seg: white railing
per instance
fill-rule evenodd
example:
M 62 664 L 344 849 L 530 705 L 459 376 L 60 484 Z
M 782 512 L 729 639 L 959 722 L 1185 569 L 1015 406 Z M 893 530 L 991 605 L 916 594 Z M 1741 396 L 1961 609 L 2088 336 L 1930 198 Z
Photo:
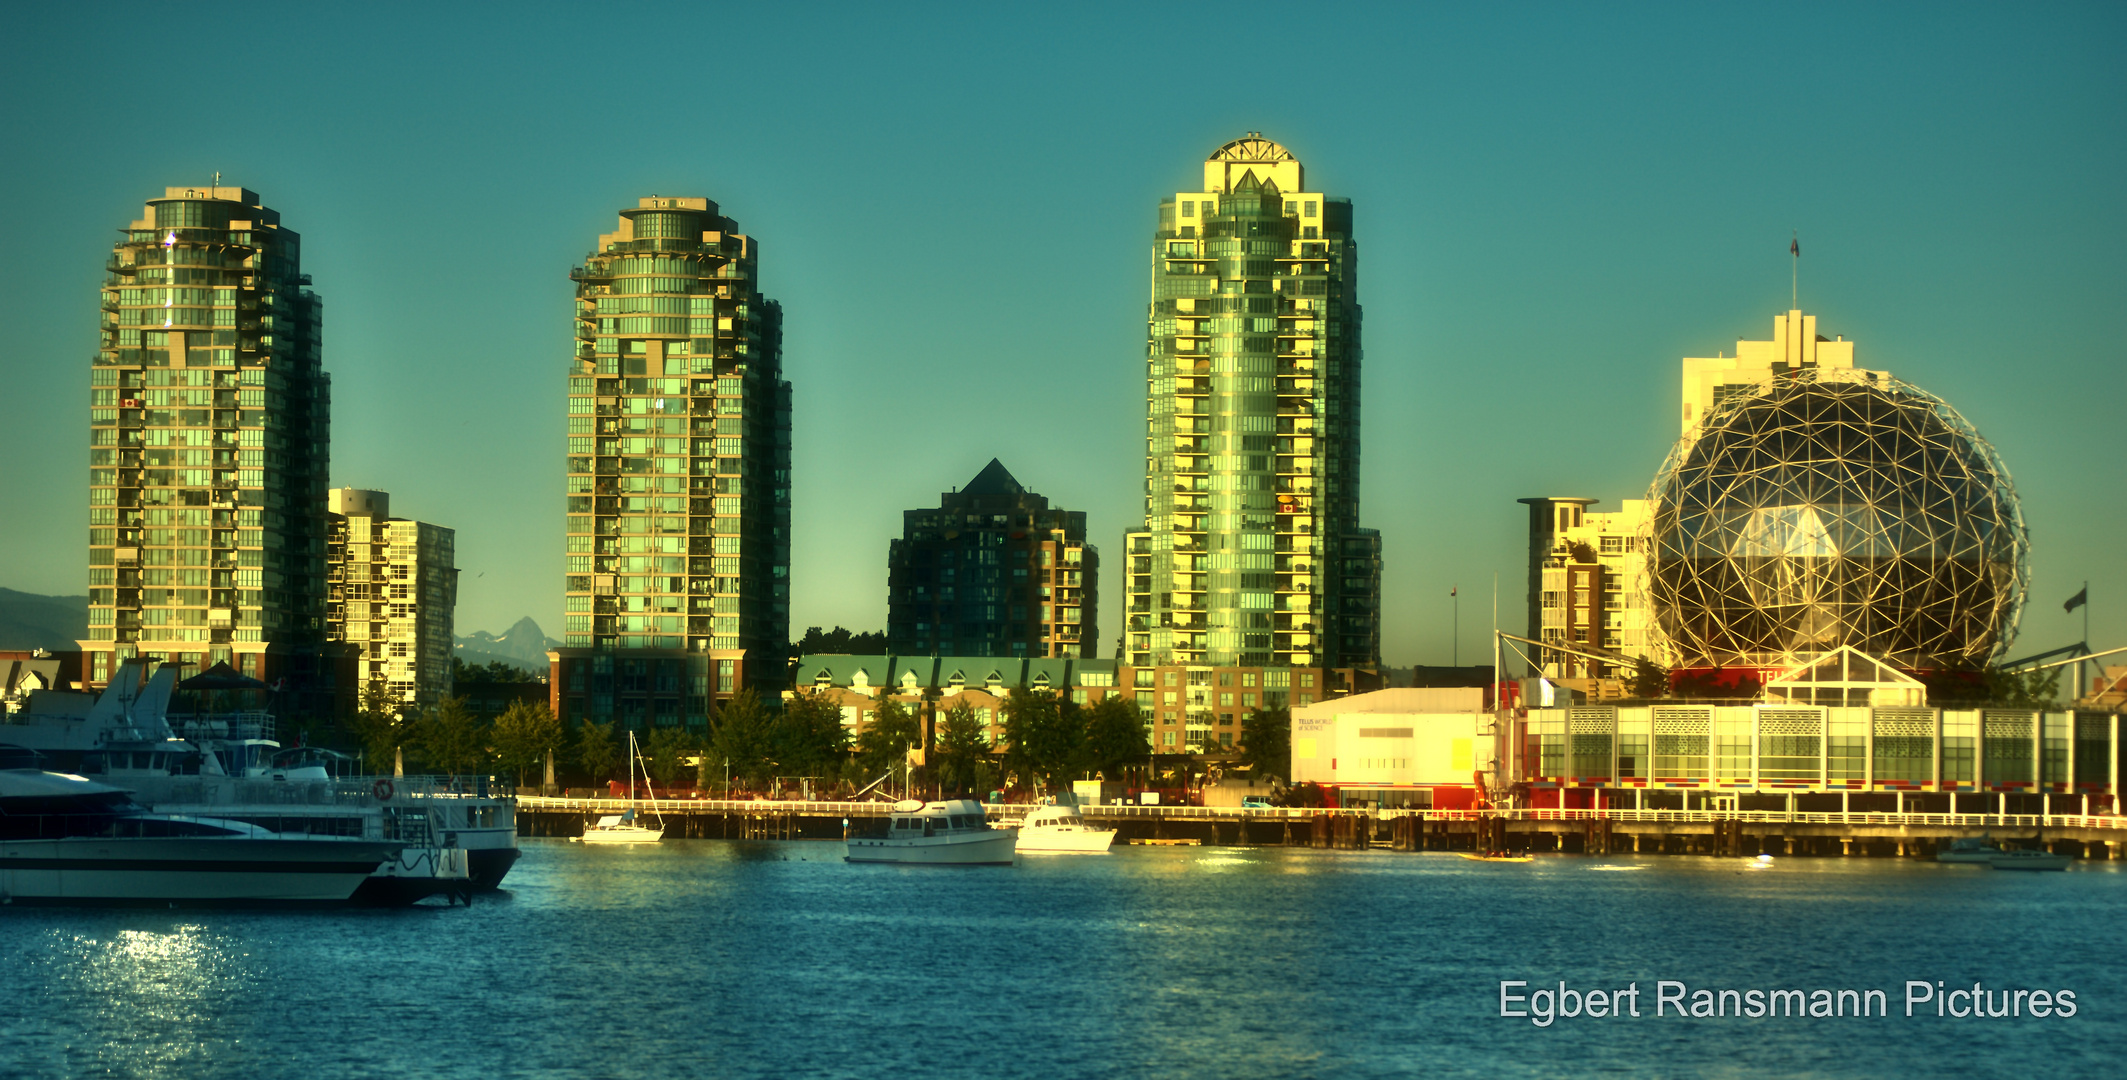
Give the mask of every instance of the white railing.
M 1599 821 L 1649 823 L 1697 823 L 1808 824 L 2020 829 L 2025 828 L 2082 828 L 2127 830 L 2127 817 L 2116 815 L 2024 814 L 1966 814 L 1704 810 L 1557 809 L 1459 810 L 1406 810 L 1402 809 L 1215 807 L 1172 805 L 1095 805 L 1080 808 L 1087 819 L 1304 820 L 1318 816 L 1373 817 L 1384 820 L 1407 817 L 1430 821 Z M 646 812 L 763 816 L 880 817 L 892 811 L 894 801 L 825 801 L 733 799 L 646 799 L 519 796 L 517 810 L 609 814 L 631 809 Z M 1029 804 L 987 804 L 983 811 L 992 820 L 1018 820 L 1036 807 Z

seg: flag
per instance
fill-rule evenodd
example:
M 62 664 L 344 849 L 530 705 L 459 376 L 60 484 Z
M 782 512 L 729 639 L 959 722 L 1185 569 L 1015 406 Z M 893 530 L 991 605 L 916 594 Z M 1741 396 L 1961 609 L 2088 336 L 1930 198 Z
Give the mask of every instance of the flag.
M 2087 585 L 2082 590 L 2066 601 L 2064 605 L 2064 612 L 2072 613 L 2076 608 L 2087 604 Z
M 1791 255 L 1799 259 L 1799 241 L 1798 236 L 1791 240 Z
M 1457 596 L 1458 592 L 1458 586 L 1451 586 L 1451 598 Z

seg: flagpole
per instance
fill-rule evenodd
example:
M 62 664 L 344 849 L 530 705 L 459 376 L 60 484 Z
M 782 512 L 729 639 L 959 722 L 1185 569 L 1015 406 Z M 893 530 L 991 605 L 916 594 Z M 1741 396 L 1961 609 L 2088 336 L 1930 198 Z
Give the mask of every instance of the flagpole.
M 1459 667 L 1459 585 L 1451 586 L 1451 605 L 1453 613 L 1451 617 L 1451 666 Z
M 1798 230 L 1793 233 L 1791 240 L 1791 310 L 1799 309 L 1798 288 L 1799 246 Z

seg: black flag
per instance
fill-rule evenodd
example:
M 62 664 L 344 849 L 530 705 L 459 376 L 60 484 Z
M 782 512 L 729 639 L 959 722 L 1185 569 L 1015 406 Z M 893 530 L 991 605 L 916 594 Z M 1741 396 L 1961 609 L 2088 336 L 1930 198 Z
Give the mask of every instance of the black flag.
M 2076 608 L 2087 604 L 2087 585 L 2082 590 L 2066 601 L 2063 608 L 2065 612 L 2072 613 Z

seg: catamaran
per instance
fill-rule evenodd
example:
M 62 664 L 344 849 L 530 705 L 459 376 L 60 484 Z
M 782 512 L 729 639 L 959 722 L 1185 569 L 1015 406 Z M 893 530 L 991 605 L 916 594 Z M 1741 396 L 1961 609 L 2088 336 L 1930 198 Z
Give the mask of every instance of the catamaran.
M 602 816 L 585 828 L 581 840 L 586 843 L 626 844 L 637 843 L 653 843 L 661 840 L 664 830 L 661 814 L 657 814 L 658 826 L 654 829 L 638 824 L 635 809 L 631 807 L 620 814 Z M 637 768 L 642 765 L 635 735 L 632 729 L 629 733 L 629 799 L 632 804 L 635 797 L 635 781 Z M 643 766 L 642 773 L 645 789 L 653 803 L 653 815 L 655 795 L 647 769 Z

